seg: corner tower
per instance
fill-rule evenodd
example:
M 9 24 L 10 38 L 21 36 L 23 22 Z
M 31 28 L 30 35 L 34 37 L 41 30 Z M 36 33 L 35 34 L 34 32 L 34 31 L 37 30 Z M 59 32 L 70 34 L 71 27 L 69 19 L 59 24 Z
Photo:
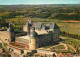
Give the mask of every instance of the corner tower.
M 27 26 L 27 35 L 30 35 L 30 25 L 28 21 Z
M 59 32 L 60 30 L 56 23 L 54 23 L 53 30 L 53 41 L 58 41 L 59 39 Z
M 7 41 L 11 42 L 15 41 L 15 35 L 14 30 L 11 25 L 12 24 L 9 24 L 9 28 L 7 29 L 8 35 L 7 33 L 9 40 Z
M 31 31 L 32 30 L 30 34 L 30 38 L 29 45 L 29 50 L 36 50 L 38 47 L 38 35 L 35 31 L 35 27 L 32 27 Z

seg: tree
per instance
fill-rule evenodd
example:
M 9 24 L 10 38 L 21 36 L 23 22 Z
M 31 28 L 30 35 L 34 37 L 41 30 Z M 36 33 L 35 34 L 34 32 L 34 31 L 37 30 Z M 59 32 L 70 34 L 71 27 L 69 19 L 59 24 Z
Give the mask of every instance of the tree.
M 56 14 L 51 14 L 51 16 L 47 18 L 53 18 L 51 19 L 55 18 Z
M 6 23 L 5 19 L 2 19 L 2 17 L 0 17 L 0 27 L 7 25 L 6 24 Z

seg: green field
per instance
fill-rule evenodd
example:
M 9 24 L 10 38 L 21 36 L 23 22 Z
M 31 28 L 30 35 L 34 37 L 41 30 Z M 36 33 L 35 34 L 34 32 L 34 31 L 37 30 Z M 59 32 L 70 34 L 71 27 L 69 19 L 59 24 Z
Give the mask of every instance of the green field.
M 62 49 L 66 48 L 62 45 L 60 45 L 53 48 L 54 49 Z
M 69 23 L 65 22 L 67 23 L 63 23 L 59 22 L 61 23 L 57 23 L 60 27 L 61 25 L 60 30 L 63 31 L 67 32 L 71 34 L 76 34 L 80 35 L 80 23 Z

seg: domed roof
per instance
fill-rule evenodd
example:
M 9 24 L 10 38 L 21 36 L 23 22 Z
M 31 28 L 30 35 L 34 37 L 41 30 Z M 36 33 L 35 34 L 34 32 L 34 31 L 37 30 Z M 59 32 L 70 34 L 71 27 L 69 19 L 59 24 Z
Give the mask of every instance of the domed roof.
M 9 28 L 6 30 L 9 32 L 14 32 L 14 30 L 11 25 L 12 24 L 9 24 Z
M 6 30 L 9 32 L 14 32 L 14 30 L 10 27 Z
M 37 37 L 38 35 L 35 31 L 30 33 L 30 37 Z

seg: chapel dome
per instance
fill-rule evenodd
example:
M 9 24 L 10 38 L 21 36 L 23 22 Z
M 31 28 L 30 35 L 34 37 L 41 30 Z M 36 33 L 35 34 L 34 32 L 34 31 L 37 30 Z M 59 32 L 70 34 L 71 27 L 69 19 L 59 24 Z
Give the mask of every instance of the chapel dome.
M 37 37 L 38 35 L 35 31 L 30 33 L 30 37 Z

